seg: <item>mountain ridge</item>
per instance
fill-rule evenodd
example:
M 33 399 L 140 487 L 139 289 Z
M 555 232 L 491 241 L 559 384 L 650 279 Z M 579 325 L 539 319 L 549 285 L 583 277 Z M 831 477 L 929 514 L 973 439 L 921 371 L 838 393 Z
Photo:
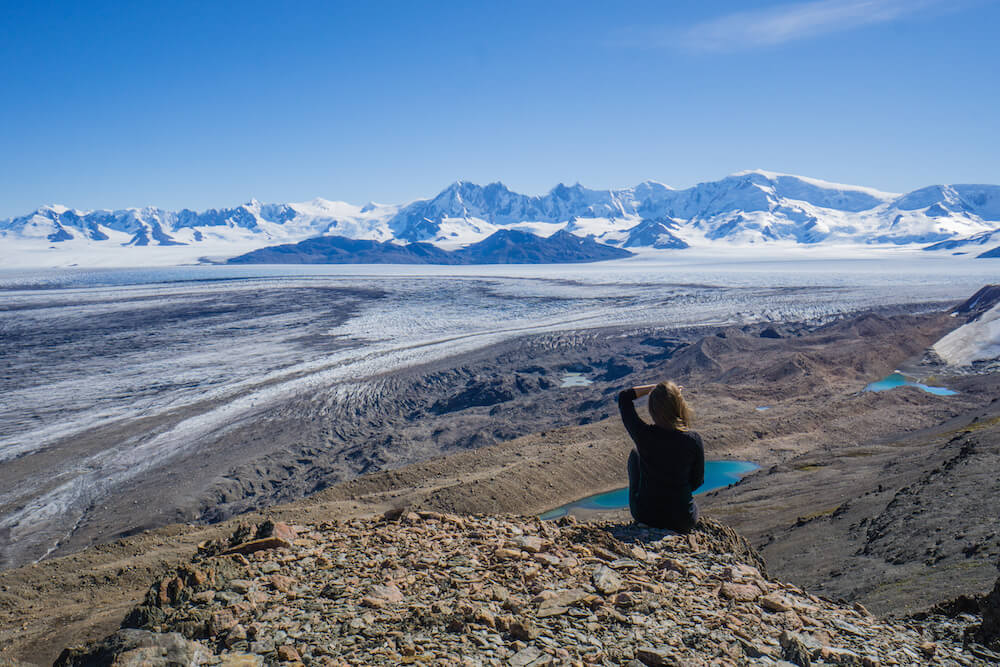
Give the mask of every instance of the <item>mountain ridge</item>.
M 598 243 L 591 238 L 580 238 L 562 229 L 545 238 L 524 231 L 500 229 L 483 240 L 457 250 L 443 250 L 429 243 L 415 242 L 404 244 L 351 239 L 341 236 L 325 236 L 307 239 L 298 243 L 263 248 L 229 259 L 228 264 L 268 263 L 275 264 L 302 264 L 395 263 L 452 265 L 475 264 L 523 264 L 588 262 L 628 257 L 634 255 L 629 251 Z
M 232 256 L 257 248 L 334 235 L 359 240 L 401 243 L 425 242 L 449 251 L 484 240 L 501 229 L 526 231 L 545 238 L 561 230 L 611 246 L 681 250 L 687 247 L 709 247 L 722 243 L 739 246 L 783 242 L 806 245 L 841 243 L 862 246 L 925 246 L 927 250 L 963 251 L 963 246 L 991 244 L 1000 228 L 1000 185 L 951 184 L 929 186 L 901 194 L 754 169 L 679 190 L 650 180 L 622 189 L 596 189 L 560 183 L 541 196 L 517 193 L 499 181 L 483 185 L 457 180 L 432 197 L 403 204 L 354 204 L 317 198 L 307 202 L 267 204 L 254 200 L 232 207 L 172 211 L 154 207 L 85 211 L 49 204 L 23 216 L 0 220 L 0 240 L 13 249 L 32 247 L 124 248 L 142 246 L 182 246 L 208 249 Z

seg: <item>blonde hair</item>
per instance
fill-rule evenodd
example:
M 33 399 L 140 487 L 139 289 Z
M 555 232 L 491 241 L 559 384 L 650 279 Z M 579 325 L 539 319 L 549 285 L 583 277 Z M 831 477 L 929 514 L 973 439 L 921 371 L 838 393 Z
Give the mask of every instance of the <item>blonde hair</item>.
M 671 381 L 658 383 L 650 393 L 648 407 L 651 416 L 655 424 L 664 428 L 682 431 L 689 430 L 693 415 L 681 393 L 681 387 Z

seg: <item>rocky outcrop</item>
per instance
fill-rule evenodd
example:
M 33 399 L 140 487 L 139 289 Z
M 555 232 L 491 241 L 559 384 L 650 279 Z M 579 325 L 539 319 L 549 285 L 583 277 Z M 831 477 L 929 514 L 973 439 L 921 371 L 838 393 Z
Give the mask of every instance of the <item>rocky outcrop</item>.
M 991 664 L 1000 664 L 1000 578 L 998 578 L 991 593 L 975 596 L 962 595 L 955 598 L 935 605 L 926 611 L 915 614 L 910 618 L 934 628 L 936 636 L 946 636 L 963 642 L 964 649 L 972 656 Z M 978 619 L 980 623 L 969 622 Z
M 965 316 L 970 321 L 974 321 L 997 304 L 1000 303 L 1000 285 L 985 285 L 972 296 L 953 310 L 952 314 Z
M 134 629 L 122 629 L 95 645 L 87 648 L 66 649 L 55 663 L 55 667 L 68 667 L 92 665 L 115 665 L 115 667 L 172 667 L 176 665 L 198 665 L 212 663 L 213 652 L 200 643 L 188 640 L 178 632 L 158 633 Z
M 688 535 L 612 522 L 581 525 L 568 518 L 556 523 L 511 516 L 465 516 L 399 509 L 380 517 L 296 526 L 287 546 L 243 554 L 232 550 L 270 531 L 245 528 L 224 544 L 207 544 L 193 562 L 152 585 L 143 603 L 127 616 L 125 629 L 92 646 L 65 650 L 58 665 L 267 665 L 442 664 L 465 665 L 593 665 L 772 664 L 776 661 L 848 665 L 921 664 L 930 658 L 943 663 L 976 664 L 959 640 L 927 633 L 915 622 L 904 624 L 875 619 L 860 606 L 844 607 L 769 578 L 757 553 L 733 530 L 707 519 Z
M 1000 579 L 999 577 L 991 593 L 985 597 L 980 606 L 980 610 L 982 617 L 982 622 L 974 634 L 975 639 L 993 649 L 1000 651 Z

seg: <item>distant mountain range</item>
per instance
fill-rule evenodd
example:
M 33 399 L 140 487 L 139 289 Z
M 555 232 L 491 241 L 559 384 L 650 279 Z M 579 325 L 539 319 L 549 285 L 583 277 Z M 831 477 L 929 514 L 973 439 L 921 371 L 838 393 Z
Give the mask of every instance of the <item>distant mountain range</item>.
M 544 239 L 563 231 L 551 246 L 566 245 L 566 234 L 619 248 L 683 249 L 721 244 L 744 246 L 781 242 L 800 244 L 917 245 L 929 250 L 995 256 L 1000 242 L 1000 185 L 933 185 L 902 195 L 771 172 L 748 171 L 680 190 L 652 181 L 619 190 L 597 190 L 560 184 L 542 196 L 517 194 L 501 183 L 482 185 L 458 181 L 431 198 L 400 205 L 368 204 L 361 206 L 321 199 L 303 203 L 264 204 L 254 201 L 233 208 L 171 211 L 149 208 L 82 212 L 61 206 L 46 206 L 27 215 L 0 221 L 0 241 L 8 253 L 23 248 L 74 249 L 83 257 L 88 249 L 115 248 L 123 254 L 135 247 L 175 247 L 177 255 L 199 253 L 230 258 L 254 249 L 325 237 L 401 245 L 421 243 L 404 254 L 383 246 L 378 256 L 414 259 L 424 252 L 430 258 L 436 249 L 452 252 L 488 240 L 511 246 L 531 242 L 538 252 L 524 250 L 524 261 L 552 261 L 551 248 L 544 249 L 522 231 Z M 344 254 L 375 252 L 374 245 L 351 246 L 333 241 L 328 250 L 343 259 Z M 472 252 L 450 257 L 464 262 L 477 254 Z M 317 246 L 307 245 L 305 252 L 324 252 Z M 273 249 L 273 258 L 289 251 Z M 502 230 L 512 234 L 493 237 Z M 483 254 L 482 261 L 497 261 Z
M 456 250 L 443 250 L 429 243 L 415 242 L 406 244 L 351 239 L 340 236 L 324 236 L 305 240 L 295 244 L 287 244 L 259 249 L 228 260 L 229 264 L 264 263 L 268 264 L 385 263 L 416 264 L 528 264 L 589 262 L 633 256 L 633 252 L 598 243 L 589 238 L 581 238 L 563 230 L 558 231 L 548 237 L 540 237 L 532 233 L 515 230 L 500 230 L 483 240 Z

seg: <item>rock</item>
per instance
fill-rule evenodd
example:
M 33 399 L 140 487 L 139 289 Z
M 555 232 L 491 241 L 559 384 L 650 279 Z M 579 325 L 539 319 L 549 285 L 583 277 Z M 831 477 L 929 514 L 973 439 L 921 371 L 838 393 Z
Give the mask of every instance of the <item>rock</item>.
M 222 656 L 221 657 L 217 667 L 263 667 L 265 663 L 263 657 L 259 655 L 248 654 L 244 653 L 229 653 Z
M 546 618 L 563 614 L 569 611 L 569 607 L 543 603 L 539 608 L 535 615 L 539 618 Z
M 349 620 L 346 624 L 349 630 L 355 633 L 359 633 L 363 632 L 368 629 L 368 624 L 365 619 L 360 617 L 356 617 Z
M 756 568 L 739 563 L 725 567 L 723 572 L 723 576 L 726 580 L 739 583 L 747 580 L 756 581 L 761 580 L 761 574 Z
M 758 600 L 758 604 L 763 608 L 772 612 L 787 612 L 792 610 L 792 608 L 788 601 L 782 596 L 776 593 L 763 596 Z
M 594 544 L 589 547 L 590 552 L 595 556 L 601 559 L 609 562 L 613 562 L 621 557 L 617 552 L 608 549 L 598 544 Z
M 538 553 L 542 551 L 544 547 L 544 543 L 542 539 L 535 536 L 519 536 L 514 541 L 519 548 L 530 553 Z
M 232 648 L 238 643 L 247 639 L 247 632 L 243 625 L 236 624 L 226 633 L 225 644 L 228 648 Z
M 996 663 L 1000 664 L 1000 653 L 992 651 L 983 646 L 974 644 L 970 644 L 968 648 L 969 652 L 975 656 L 992 663 Z
M 557 556 L 543 552 L 532 555 L 532 558 L 536 561 L 548 566 L 557 566 L 561 564 L 561 559 Z
M 680 573 L 682 575 L 686 575 L 688 572 L 686 565 L 676 558 L 665 558 L 660 561 L 660 567 L 665 569 Z
M 530 619 L 520 618 L 515 618 L 510 622 L 508 630 L 513 637 L 522 641 L 529 641 L 537 638 L 540 634 L 538 627 Z
M 777 625 L 788 630 L 798 630 L 802 628 L 804 624 L 801 618 L 794 611 L 788 611 L 784 612 L 777 612 L 776 615 Z
M 213 653 L 198 642 L 190 641 L 177 632 L 158 633 L 135 629 L 124 629 L 118 631 L 101 642 L 82 649 L 66 649 L 54 663 L 55 667 L 88 667 L 92 665 L 109 665 L 113 663 L 116 667 L 170 667 L 174 665 L 198 665 L 208 661 Z
M 270 584 L 275 590 L 286 593 L 291 591 L 296 582 L 294 578 L 288 576 L 277 574 L 275 574 L 270 576 L 268 580 Z
M 389 583 L 390 584 L 373 585 L 371 591 L 372 595 L 382 599 L 390 603 L 396 603 L 404 601 L 404 595 L 395 584 Z
M 213 597 L 216 600 L 228 605 L 236 605 L 242 601 L 242 596 L 237 593 L 226 591 L 215 591 Z
M 239 544 L 226 550 L 220 555 L 239 554 L 250 554 L 258 551 L 283 548 L 288 549 L 292 547 L 291 543 L 283 539 L 276 537 L 267 537 L 269 538 L 258 539 Z
M 444 616 L 452 613 L 452 608 L 448 603 L 438 600 L 437 600 L 431 604 L 431 611 L 436 614 Z
M 595 588 L 604 595 L 610 595 L 620 590 L 623 585 L 623 580 L 614 570 L 605 565 L 599 565 L 592 574 L 592 582 Z
M 771 653 L 759 645 L 745 639 L 739 637 L 738 641 L 745 656 L 752 658 L 758 658 L 767 656 L 770 657 Z
M 193 595 L 192 598 L 193 601 L 199 604 L 206 604 L 210 603 L 214 600 L 216 595 L 216 591 L 212 590 L 205 591 L 201 591 Z
M 831 647 L 823 647 L 819 653 L 819 657 L 824 663 L 838 665 L 845 667 L 863 667 L 863 661 L 860 655 L 848 649 Z
M 256 603 L 261 603 L 265 602 L 270 599 L 270 595 L 266 592 L 262 591 L 251 591 L 244 596 L 249 602 Z
M 251 642 L 250 649 L 254 654 L 267 654 L 273 652 L 275 648 L 273 640 L 268 638 Z
M 834 627 L 854 636 L 865 638 L 871 634 L 856 625 L 838 618 L 833 618 L 831 623 Z
M 1000 578 L 998 578 L 992 591 L 980 604 L 982 622 L 974 632 L 975 639 L 984 645 L 996 651 L 1000 651 Z
M 297 531 L 291 526 L 286 523 L 267 520 L 259 525 L 256 532 L 255 538 L 260 539 L 272 537 L 278 538 L 290 543 L 294 541 L 298 535 Z
M 209 633 L 214 636 L 219 634 L 237 625 L 238 621 L 230 610 L 224 609 L 214 612 L 211 616 L 208 625 Z
M 619 592 L 612 599 L 613 604 L 618 607 L 630 607 L 637 603 L 635 599 L 629 592 Z
M 477 608 L 473 614 L 473 622 L 492 628 L 496 627 L 496 617 L 489 609 L 480 607 L 482 608 Z
M 724 582 L 720 588 L 720 595 L 725 598 L 737 601 L 752 601 L 757 599 L 761 594 L 760 589 L 754 585 L 750 584 L 740 584 L 729 582 Z
M 298 652 L 294 647 L 287 645 L 278 647 L 276 653 L 279 660 L 289 662 L 302 660 Z
M 573 588 L 575 589 L 564 590 L 556 592 L 549 598 L 540 604 L 537 614 L 540 618 L 549 616 L 558 615 L 567 612 L 572 607 L 577 604 L 584 603 L 597 598 L 588 593 L 583 588 Z
M 265 663 L 263 657 L 259 655 L 248 654 L 244 653 L 229 653 L 222 656 L 221 657 L 217 667 L 263 667 Z
M 344 588 L 338 584 L 331 583 L 324 586 L 320 593 L 321 597 L 335 600 L 341 597 L 344 593 Z
M 635 650 L 635 658 L 643 664 L 649 667 L 654 667 L 671 666 L 676 664 L 673 651 L 669 649 L 660 649 L 649 647 L 640 647 Z
M 793 633 L 783 632 L 780 636 L 780 643 L 782 648 L 781 655 L 782 659 L 800 667 L 809 667 L 811 664 L 811 652 L 802 640 L 800 636 Z
M 489 598 L 494 601 L 502 602 L 508 599 L 510 592 L 505 586 L 493 584 L 489 587 L 488 592 Z
M 505 560 L 520 559 L 522 555 L 521 551 L 514 549 L 500 547 L 494 553 L 495 557 L 500 560 Z
M 248 592 L 253 588 L 253 584 L 251 581 L 243 579 L 234 579 L 229 582 L 229 587 L 236 592 L 244 594 Z
M 922 642 L 919 646 L 920 651 L 927 657 L 933 657 L 937 650 L 937 645 L 933 642 Z
M 184 588 L 184 584 L 182 579 L 178 577 L 162 579 L 157 588 L 157 601 L 160 606 L 165 606 L 178 601 Z
M 509 659 L 508 664 L 514 667 L 526 667 L 535 665 L 538 660 L 542 658 L 544 654 L 537 648 L 533 646 L 529 646 L 520 650 Z M 538 663 L 539 665 L 548 663 Z

